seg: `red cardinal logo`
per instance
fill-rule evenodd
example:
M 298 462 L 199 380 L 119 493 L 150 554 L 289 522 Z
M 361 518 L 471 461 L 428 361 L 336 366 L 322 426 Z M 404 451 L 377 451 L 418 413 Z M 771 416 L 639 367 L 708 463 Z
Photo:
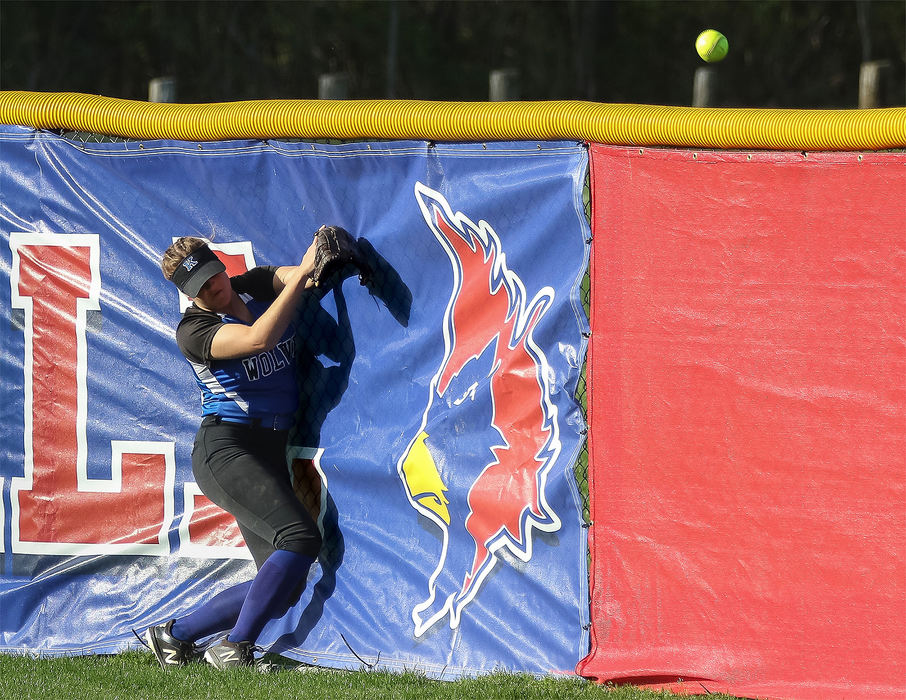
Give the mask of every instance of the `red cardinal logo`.
M 554 291 L 546 286 L 530 298 L 520 277 L 509 268 L 498 235 L 486 221 L 475 223 L 460 211 L 455 213 L 442 195 L 417 182 L 414 192 L 425 221 L 453 265 L 453 285 L 443 318 L 444 356 L 432 379 L 422 422 L 397 465 L 410 505 L 441 529 L 442 542 L 437 565 L 428 582 L 426 599 L 411 611 L 417 637 L 448 615 L 451 629 L 458 627 L 464 607 L 472 600 L 504 551 L 524 562 L 531 560 L 533 529 L 550 532 L 560 529 L 560 520 L 545 501 L 546 478 L 560 451 L 557 411 L 551 400 L 550 370 L 543 351 L 535 342 L 532 334 L 554 300 Z

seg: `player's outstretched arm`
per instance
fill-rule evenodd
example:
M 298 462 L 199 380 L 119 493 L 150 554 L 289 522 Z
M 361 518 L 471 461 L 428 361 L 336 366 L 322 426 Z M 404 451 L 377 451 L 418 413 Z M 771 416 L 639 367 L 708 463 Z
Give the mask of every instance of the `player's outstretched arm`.
M 213 336 L 210 352 L 212 359 L 230 359 L 244 357 L 273 349 L 283 334 L 292 318 L 299 299 L 303 291 L 312 285 L 311 276 L 314 266 L 315 247 L 312 243 L 299 265 L 278 268 L 275 278 L 275 288 L 282 269 L 281 287 L 277 297 L 267 310 L 252 325 L 234 324 L 224 324 Z

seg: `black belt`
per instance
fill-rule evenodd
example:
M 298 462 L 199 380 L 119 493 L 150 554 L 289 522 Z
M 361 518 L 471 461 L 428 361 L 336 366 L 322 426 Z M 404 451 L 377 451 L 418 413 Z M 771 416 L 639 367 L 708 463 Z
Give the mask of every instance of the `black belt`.
M 294 422 L 294 416 L 291 414 L 273 414 L 261 417 L 227 417 L 216 415 L 210 415 L 203 418 L 202 423 L 203 426 L 218 425 L 222 423 L 242 425 L 252 428 L 266 429 L 278 431 L 285 431 L 290 429 Z

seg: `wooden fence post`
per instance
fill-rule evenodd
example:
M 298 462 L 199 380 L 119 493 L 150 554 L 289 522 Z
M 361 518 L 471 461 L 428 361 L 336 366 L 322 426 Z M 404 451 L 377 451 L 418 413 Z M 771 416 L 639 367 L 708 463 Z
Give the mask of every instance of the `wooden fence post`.
M 888 106 L 890 97 L 890 90 L 891 62 L 886 60 L 865 61 L 860 66 L 858 108 L 872 108 Z
M 714 107 L 717 101 L 717 73 L 715 68 L 711 67 L 700 67 L 696 69 L 694 76 L 692 107 Z
M 177 83 L 176 78 L 169 76 L 153 78 L 149 83 L 149 94 L 148 101 L 159 103 L 172 103 L 176 102 L 176 91 Z
M 345 73 L 328 73 L 319 75 L 319 84 L 318 95 L 319 99 L 332 100 L 337 100 L 348 99 L 349 95 L 349 76 Z
M 519 80 L 519 72 L 515 69 L 498 69 L 490 72 L 489 77 L 489 101 L 513 101 L 520 99 Z

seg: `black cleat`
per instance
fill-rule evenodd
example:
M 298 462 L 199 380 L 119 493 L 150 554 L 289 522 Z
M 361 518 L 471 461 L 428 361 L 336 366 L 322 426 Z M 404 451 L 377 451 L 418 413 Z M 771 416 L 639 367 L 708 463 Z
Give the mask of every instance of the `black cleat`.
M 173 636 L 171 630 L 174 620 L 171 620 L 164 624 L 150 627 L 144 632 L 144 640 L 164 670 L 177 666 L 183 666 L 195 660 L 200 654 L 193 643 L 180 640 Z
M 210 647 L 204 652 L 204 660 L 209 664 L 219 669 L 224 669 L 234 667 L 250 667 L 255 665 L 254 651 L 258 648 L 253 644 L 247 641 L 239 642 L 232 642 L 225 638 L 224 639 Z

